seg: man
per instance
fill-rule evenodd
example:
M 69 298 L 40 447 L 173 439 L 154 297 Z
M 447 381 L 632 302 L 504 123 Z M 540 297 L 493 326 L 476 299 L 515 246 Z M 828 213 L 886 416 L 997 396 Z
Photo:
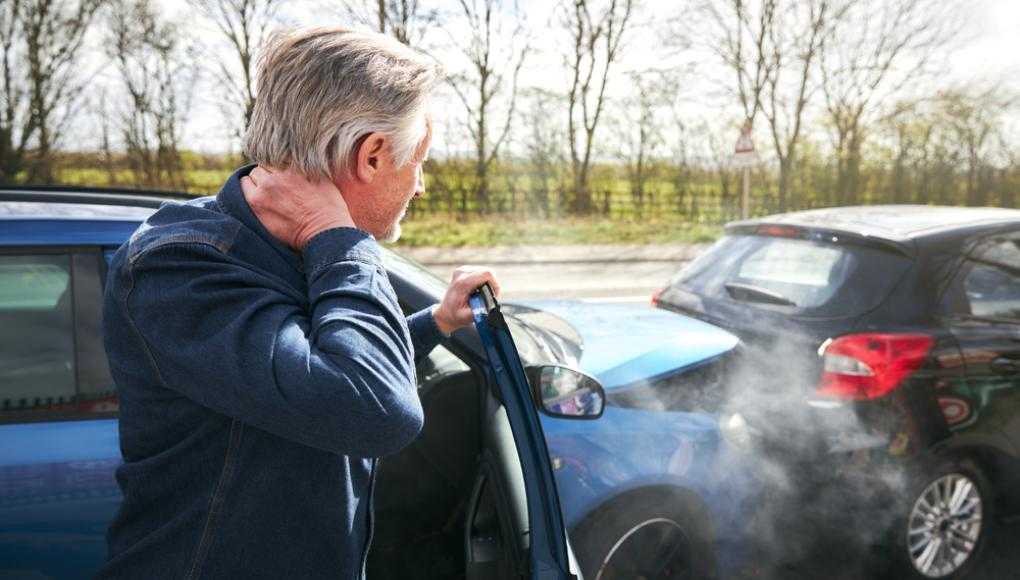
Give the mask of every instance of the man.
M 116 472 L 125 500 L 108 534 L 109 558 L 100 578 L 361 578 L 371 538 L 374 458 L 396 452 L 416 438 L 424 420 L 416 389 L 413 355 L 424 356 L 444 335 L 471 322 L 467 295 L 485 281 L 496 285 L 490 272 L 459 270 L 440 306 L 404 318 L 381 263 L 376 239 L 395 239 L 409 201 L 423 193 L 421 165 L 432 138 L 426 105 L 442 74 L 435 63 L 386 36 L 322 28 L 273 38 L 259 64 L 258 99 L 246 139 L 246 154 L 259 165 L 234 173 L 217 196 L 161 207 L 116 254 L 109 273 L 104 314 L 107 351 L 121 400 L 120 429 L 124 465 Z

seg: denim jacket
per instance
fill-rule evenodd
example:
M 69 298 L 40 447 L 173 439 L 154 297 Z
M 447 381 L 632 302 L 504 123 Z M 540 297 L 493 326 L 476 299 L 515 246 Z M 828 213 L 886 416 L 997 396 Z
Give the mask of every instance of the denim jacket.
M 405 319 L 380 260 L 380 249 L 370 235 L 352 228 L 329 229 L 313 238 L 300 256 L 273 238 L 255 217 L 242 195 L 239 180 L 251 167 L 234 173 L 217 196 L 164 205 L 117 251 L 108 274 L 104 310 L 105 345 L 120 398 L 120 441 L 124 462 L 116 474 L 125 499 L 108 533 L 109 556 L 99 578 L 315 578 L 348 579 L 363 577 L 371 531 L 374 458 L 399 451 L 418 435 L 424 419 L 417 393 L 413 354 L 425 355 L 442 337 L 427 309 Z

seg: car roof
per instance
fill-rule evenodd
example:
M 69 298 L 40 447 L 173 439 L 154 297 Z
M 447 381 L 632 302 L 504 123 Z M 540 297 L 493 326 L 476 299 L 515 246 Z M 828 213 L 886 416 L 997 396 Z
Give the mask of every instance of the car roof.
M 0 186 L 0 225 L 0 246 L 43 246 L 86 245 L 117 246 L 127 239 L 137 226 L 155 212 L 159 206 L 169 200 L 182 200 L 188 198 L 184 194 L 129 190 L 25 186 L 27 187 Z
M 190 197 L 183 193 L 109 188 L 103 189 L 93 188 L 50 186 L 0 186 L 0 219 L 24 219 L 131 220 L 143 220 L 167 200 L 183 200 Z
M 908 243 L 930 238 L 948 236 L 963 236 L 1012 224 L 1020 225 L 1020 210 L 985 207 L 959 207 L 912 205 L 877 205 L 828 208 L 794 212 L 735 222 L 727 225 L 727 231 L 735 232 L 765 225 L 791 226 L 819 230 L 847 233 L 857 236 L 882 239 L 895 243 Z

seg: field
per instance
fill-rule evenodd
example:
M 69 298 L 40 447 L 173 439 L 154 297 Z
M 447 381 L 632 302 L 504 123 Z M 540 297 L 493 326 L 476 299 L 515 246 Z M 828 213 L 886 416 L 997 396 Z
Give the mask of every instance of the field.
M 648 204 L 647 211 L 636 213 L 630 206 L 623 180 L 603 180 L 602 185 L 612 182 L 614 209 L 610 214 L 581 217 L 558 215 L 543 218 L 531 215 L 525 206 L 528 201 L 525 195 L 496 197 L 498 201 L 507 200 L 504 210 L 485 214 L 475 210 L 473 202 L 466 213 L 449 210 L 459 205 L 447 189 L 433 188 L 425 198 L 414 203 L 403 225 L 403 234 L 398 245 L 407 247 L 434 246 L 451 247 L 535 244 L 640 244 L 701 242 L 712 241 L 721 235 L 721 226 L 702 215 L 697 219 L 656 208 L 654 202 Z M 58 181 L 63 184 L 99 187 L 134 187 L 135 179 L 129 170 L 118 170 L 112 173 L 100 168 L 68 168 L 59 172 Z M 227 169 L 190 168 L 185 173 L 188 192 L 192 195 L 213 195 L 232 172 Z

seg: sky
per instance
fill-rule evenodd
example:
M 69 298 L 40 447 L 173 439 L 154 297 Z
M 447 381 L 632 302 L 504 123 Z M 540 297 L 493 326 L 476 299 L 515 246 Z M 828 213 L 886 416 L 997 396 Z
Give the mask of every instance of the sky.
M 1020 93 L 1020 0 L 963 0 L 967 6 L 960 18 L 961 45 L 951 53 L 947 67 L 949 81 L 964 83 L 992 78 L 1002 79 L 1005 86 Z M 518 0 L 526 17 L 534 51 L 522 77 L 522 85 L 562 90 L 567 80 L 559 65 L 561 50 L 557 45 L 560 32 L 551 27 L 554 3 L 547 0 Z M 214 104 L 214 88 L 205 82 L 192 108 L 184 136 L 186 148 L 207 152 L 220 152 L 238 147 L 228 139 L 220 112 Z M 627 47 L 627 58 L 619 70 L 646 68 L 651 63 L 661 64 L 661 40 L 655 33 L 633 36 Z M 301 3 L 299 8 L 285 7 L 285 17 L 291 25 L 321 25 L 332 21 L 342 24 L 335 2 Z M 440 121 L 433 149 L 438 155 L 465 152 L 469 149 L 459 123 Z M 702 98 L 690 109 L 693 116 L 736 118 L 740 111 L 730 103 L 721 103 L 713 98 Z M 439 46 L 435 53 L 452 71 L 458 68 L 457 51 L 453 41 L 459 35 L 433 33 L 431 40 Z M 651 21 L 658 21 L 676 13 L 676 0 L 646 0 L 647 16 Z M 177 0 L 160 0 L 166 14 L 188 21 L 190 13 L 184 2 Z M 693 79 L 681 89 L 693 94 L 710 95 L 714 89 L 707 86 L 697 86 L 699 79 Z M 441 113 L 460 106 L 450 94 L 445 94 L 435 108 Z M 610 92 L 620 95 L 631 88 L 622 78 L 610 86 Z M 108 66 L 102 82 L 111 82 L 112 71 Z M 202 32 L 200 24 L 190 30 Z M 451 0 L 443 0 L 440 4 L 451 5 Z

